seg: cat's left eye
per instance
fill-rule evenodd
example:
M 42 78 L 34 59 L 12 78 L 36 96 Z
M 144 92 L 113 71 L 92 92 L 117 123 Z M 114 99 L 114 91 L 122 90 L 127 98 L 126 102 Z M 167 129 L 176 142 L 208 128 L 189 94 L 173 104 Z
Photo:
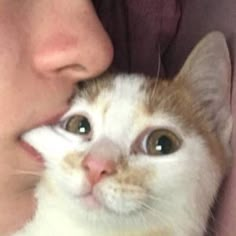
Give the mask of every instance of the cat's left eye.
M 67 120 L 65 124 L 65 130 L 72 133 L 80 135 L 88 135 L 91 131 L 91 126 L 89 121 L 85 116 L 79 115 L 74 115 Z
M 148 134 L 148 135 L 145 140 L 144 146 L 145 152 L 149 155 L 155 156 L 166 155 L 170 154 L 176 151 L 180 148 L 181 144 L 181 140 L 172 132 L 168 130 L 162 129 L 157 129 Z

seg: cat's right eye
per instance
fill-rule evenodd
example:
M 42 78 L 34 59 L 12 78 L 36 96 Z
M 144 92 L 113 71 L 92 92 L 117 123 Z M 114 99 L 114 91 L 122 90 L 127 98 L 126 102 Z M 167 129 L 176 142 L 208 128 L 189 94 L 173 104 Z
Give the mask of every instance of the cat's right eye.
M 65 130 L 72 133 L 80 135 L 88 135 L 91 131 L 91 126 L 89 121 L 85 116 L 81 115 L 74 115 L 67 119 L 65 123 Z

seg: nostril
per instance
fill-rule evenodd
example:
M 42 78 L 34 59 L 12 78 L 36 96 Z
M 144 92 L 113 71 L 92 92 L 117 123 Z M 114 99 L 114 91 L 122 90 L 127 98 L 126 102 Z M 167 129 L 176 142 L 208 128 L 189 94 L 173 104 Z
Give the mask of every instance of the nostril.
M 115 172 L 110 169 L 107 170 L 105 170 L 101 171 L 101 176 L 105 177 L 106 176 L 110 175 L 114 173 Z
M 86 70 L 86 69 L 83 65 L 77 64 L 73 64 L 69 65 L 63 66 L 62 67 L 55 69 L 55 72 L 60 74 L 71 75 L 78 75 L 78 73 L 85 72 Z
M 93 185 L 97 183 L 103 178 L 113 174 L 116 172 L 116 163 L 110 160 L 105 160 L 93 157 L 94 156 L 88 155 L 84 160 L 82 164 L 85 171 L 87 175 L 89 180 Z
M 83 161 L 82 164 L 83 167 L 86 172 L 89 172 L 90 170 L 90 168 L 86 161 Z
M 88 78 L 86 76 L 88 73 L 86 67 L 82 65 L 78 64 L 70 64 L 72 65 L 68 65 L 56 68 L 55 69 L 48 72 L 48 75 L 51 75 L 51 77 L 60 78 L 71 79 L 69 80 L 74 81 L 76 82 L 84 78 Z

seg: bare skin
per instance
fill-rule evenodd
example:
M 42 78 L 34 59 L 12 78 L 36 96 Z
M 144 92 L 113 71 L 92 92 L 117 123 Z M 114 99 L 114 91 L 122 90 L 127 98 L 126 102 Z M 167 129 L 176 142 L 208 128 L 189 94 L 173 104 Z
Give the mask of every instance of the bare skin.
M 109 39 L 97 17 L 92 4 L 90 0 L 39 0 L 35 1 L 27 0 L 0 0 L 0 92 L 1 96 L 0 103 L 0 154 L 0 235 L 8 235 L 23 226 L 25 222 L 33 216 L 36 203 L 33 196 L 33 190 L 39 178 L 40 172 L 43 168 L 43 164 L 36 159 L 36 155 L 22 145 L 20 138 L 21 134 L 30 129 L 44 123 L 55 122 L 63 112 L 67 110 L 70 98 L 73 94 L 75 82 L 93 77 L 101 73 L 110 65 L 113 55 L 113 49 Z

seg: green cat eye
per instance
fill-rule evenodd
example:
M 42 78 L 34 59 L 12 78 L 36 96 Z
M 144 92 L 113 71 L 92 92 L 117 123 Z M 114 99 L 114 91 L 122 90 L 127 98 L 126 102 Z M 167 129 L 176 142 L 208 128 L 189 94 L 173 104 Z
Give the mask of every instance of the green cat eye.
M 163 155 L 167 155 L 172 153 L 176 151 L 180 148 L 181 144 L 181 141 L 175 134 L 168 130 L 162 129 L 160 130 L 155 130 L 150 133 L 147 138 L 146 145 L 146 151 L 148 155 L 154 155 L 152 156 L 159 155 L 157 156 Z
M 70 117 L 67 121 L 65 125 L 65 130 L 67 130 L 67 131 L 75 134 L 84 135 L 89 134 L 91 132 L 91 128 L 90 124 L 88 120 L 85 116 L 80 115 L 77 115 Z

